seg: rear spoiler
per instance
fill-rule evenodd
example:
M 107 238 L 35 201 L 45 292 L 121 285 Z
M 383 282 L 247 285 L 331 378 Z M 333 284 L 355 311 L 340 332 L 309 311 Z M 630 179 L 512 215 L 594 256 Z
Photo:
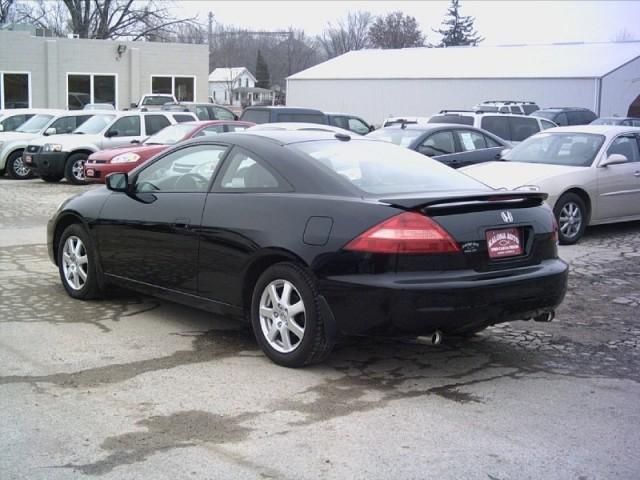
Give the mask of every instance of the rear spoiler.
M 497 206 L 501 204 L 513 204 L 514 207 L 521 203 L 534 204 L 539 204 L 546 200 L 548 195 L 542 192 L 514 191 L 497 191 L 478 194 L 453 193 L 440 196 L 435 195 L 429 197 L 411 196 L 380 199 L 380 202 L 406 209 L 410 209 L 438 207 L 451 207 L 473 204 L 482 204 L 487 205 L 494 204 Z

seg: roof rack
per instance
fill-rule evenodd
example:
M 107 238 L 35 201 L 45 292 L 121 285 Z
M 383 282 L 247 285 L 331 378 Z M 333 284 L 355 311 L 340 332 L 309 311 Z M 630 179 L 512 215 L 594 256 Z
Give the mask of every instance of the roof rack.
M 473 110 L 453 109 L 444 109 L 446 110 L 442 110 L 438 113 L 444 114 L 445 113 L 476 113 L 478 112 Z

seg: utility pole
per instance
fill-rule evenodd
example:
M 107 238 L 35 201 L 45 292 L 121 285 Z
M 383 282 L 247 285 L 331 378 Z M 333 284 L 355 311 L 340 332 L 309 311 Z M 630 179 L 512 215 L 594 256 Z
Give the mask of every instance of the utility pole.
M 211 72 L 213 63 L 212 58 L 212 54 L 213 32 L 213 27 L 214 15 L 212 11 L 209 11 L 208 16 L 208 43 L 209 53 L 208 57 L 209 61 L 209 72 Z

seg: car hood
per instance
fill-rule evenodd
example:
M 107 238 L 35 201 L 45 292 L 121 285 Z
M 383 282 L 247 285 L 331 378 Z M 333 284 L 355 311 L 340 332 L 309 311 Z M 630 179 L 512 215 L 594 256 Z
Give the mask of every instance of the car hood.
M 137 145 L 133 146 L 127 146 L 99 151 L 91 155 L 91 160 L 99 160 L 108 161 L 119 155 L 126 153 L 134 153 L 138 155 L 143 159 L 147 159 L 156 154 L 170 147 L 170 145 Z
M 63 134 L 59 135 L 53 135 L 44 137 L 40 137 L 29 143 L 32 145 L 41 145 L 53 143 L 62 145 L 64 150 L 78 146 L 83 146 L 89 144 L 93 144 L 99 141 L 101 135 L 91 134 Z
M 35 133 L 17 132 L 4 132 L 0 133 L 0 142 L 5 143 L 22 140 L 23 141 L 27 141 L 38 136 L 40 134 Z
M 545 164 L 502 161 L 496 161 L 494 162 L 488 162 L 461 168 L 459 171 L 481 182 L 494 188 L 505 188 L 511 190 L 524 185 L 535 185 L 547 178 L 586 168 L 580 167 Z

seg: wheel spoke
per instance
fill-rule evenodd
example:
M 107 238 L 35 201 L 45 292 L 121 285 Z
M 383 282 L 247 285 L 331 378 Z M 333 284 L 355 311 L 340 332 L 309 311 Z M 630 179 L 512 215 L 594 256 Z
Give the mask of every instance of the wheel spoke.
M 269 341 L 274 342 L 279 330 L 275 321 L 272 321 L 270 325 L 269 326 L 267 336 Z
M 72 274 L 72 281 L 75 288 L 78 289 L 80 288 L 79 277 L 77 271 L 73 271 Z
M 260 314 L 261 316 L 266 318 L 273 319 L 273 309 L 263 306 L 261 306 L 260 309 Z
M 78 239 L 76 239 L 76 245 L 75 243 L 74 253 L 77 255 L 75 256 L 80 256 L 82 247 L 83 246 L 81 241 Z
M 277 293 L 277 292 L 276 288 L 274 284 L 271 284 L 268 290 L 269 296 L 271 300 L 272 306 L 276 306 L 279 303 L 280 299 Z
M 80 255 L 77 259 L 78 264 L 83 265 L 87 264 L 88 261 L 86 253 L 85 255 L 81 256 Z
M 69 254 L 66 250 L 67 250 L 65 245 L 65 249 L 63 251 L 63 261 L 67 264 L 69 264 L 71 260 L 71 258 Z
M 80 277 L 84 282 L 86 282 L 87 276 L 86 272 L 83 269 L 79 268 L 77 270 Z
M 283 290 L 280 299 L 281 299 L 281 303 L 287 306 L 290 304 L 290 298 L 292 290 L 292 286 L 289 282 L 285 282 L 283 286 Z
M 292 318 L 301 313 L 305 312 L 304 304 L 300 299 L 299 301 L 292 305 L 288 307 L 288 314 L 290 318 Z
M 280 335 L 282 340 L 283 346 L 286 350 L 290 350 L 292 346 L 288 328 L 284 325 L 280 330 Z
M 290 331 L 298 337 L 298 339 L 302 339 L 302 338 L 304 334 L 304 329 L 297 324 L 296 322 L 291 319 L 289 319 L 288 326 L 287 326 L 289 331 Z

